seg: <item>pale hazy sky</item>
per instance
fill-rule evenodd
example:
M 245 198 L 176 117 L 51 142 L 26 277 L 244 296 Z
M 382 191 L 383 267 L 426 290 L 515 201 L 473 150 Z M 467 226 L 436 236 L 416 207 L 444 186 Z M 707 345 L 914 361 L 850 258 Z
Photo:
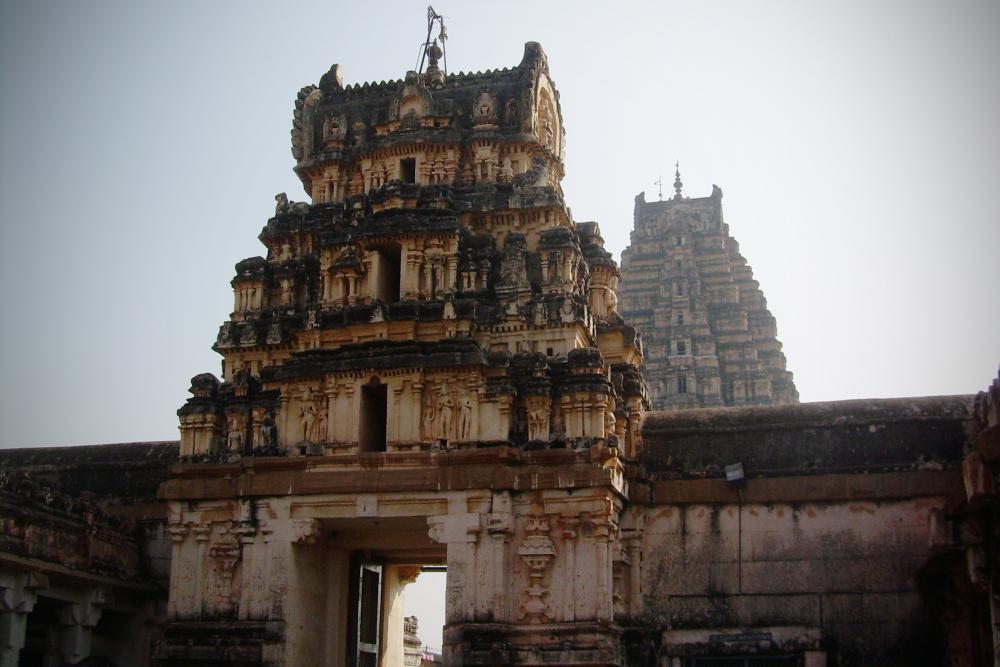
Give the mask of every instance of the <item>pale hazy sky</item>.
M 1000 180 L 1000 3 L 846 0 L 834 1 L 676 3 L 458 2 L 435 7 L 448 18 L 448 66 L 465 71 L 517 65 L 526 40 L 543 43 L 561 99 L 568 144 L 566 198 L 577 220 L 597 220 L 616 257 L 627 242 L 635 193 L 654 200 L 657 175 L 668 181 L 679 158 L 687 194 L 705 197 L 715 182 L 724 190 L 725 217 L 763 288 L 803 401 L 975 392 L 995 377 L 1000 356 L 997 273 L 1000 227 L 994 193 Z M 414 65 L 423 35 L 425 3 L 55 1 L 0 3 L 0 200 L 2 204 L 2 386 L 0 446 L 28 446 L 177 438 L 175 410 L 183 403 L 191 375 L 220 368 L 211 344 L 232 306 L 230 281 L 235 261 L 264 252 L 256 237 L 272 212 L 275 192 L 306 199 L 292 168 L 288 136 L 295 93 L 339 61 L 347 83 L 402 77 Z
M 984 1 L 858 0 L 611 3 L 535 2 L 437 4 L 449 26 L 448 63 L 453 72 L 515 66 L 527 40 L 543 43 L 561 99 L 568 144 L 565 196 L 577 220 L 597 219 L 616 257 L 627 242 L 635 193 L 655 199 L 654 181 L 680 159 L 687 195 L 708 196 L 713 182 L 723 188 L 725 217 L 764 290 L 803 401 L 976 392 L 995 378 L 1000 354 L 1000 311 L 996 302 L 1000 232 L 995 195 L 1000 176 L 1000 2 Z M 423 31 L 425 5 L 419 2 L 69 1 L 0 1 L 0 302 L 2 306 L 0 447 L 172 439 L 191 375 L 220 368 L 211 344 L 232 306 L 230 281 L 235 261 L 264 252 L 256 237 L 271 214 L 276 191 L 304 200 L 288 147 L 292 108 L 297 91 L 339 61 L 347 83 L 400 78 L 414 66 Z M 422 575 L 410 592 L 426 641 L 440 646 L 441 575 Z

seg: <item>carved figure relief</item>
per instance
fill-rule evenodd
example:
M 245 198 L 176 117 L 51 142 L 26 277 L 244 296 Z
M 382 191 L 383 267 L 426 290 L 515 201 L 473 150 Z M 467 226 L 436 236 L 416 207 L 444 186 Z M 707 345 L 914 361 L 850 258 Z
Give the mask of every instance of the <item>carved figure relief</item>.
M 273 411 L 267 410 L 261 414 L 255 423 L 253 446 L 256 448 L 268 448 L 277 445 L 276 428 Z
M 544 326 L 547 321 L 547 311 L 546 304 L 541 301 L 537 301 L 533 306 L 533 323 L 537 326 Z
M 543 397 L 529 397 L 527 409 L 528 427 L 528 439 L 532 441 L 547 441 L 549 438 L 549 425 L 550 417 L 549 412 L 548 399 Z
M 338 140 L 342 140 L 346 133 L 346 117 L 342 114 L 338 116 L 329 116 L 324 120 L 323 131 L 323 137 L 324 141 Z
M 572 322 L 576 319 L 574 303 L 571 297 L 564 297 L 560 309 L 560 318 L 562 322 L 568 323 Z
M 275 215 L 280 215 L 286 212 L 289 206 L 289 201 L 286 193 L 282 192 L 277 194 L 274 198 L 276 203 L 275 211 Z
M 438 438 L 435 427 L 437 414 L 436 405 L 433 394 L 429 389 L 429 385 L 425 385 L 424 390 L 421 425 L 422 438 L 426 440 L 432 440 Z
M 605 438 L 610 439 L 617 439 L 616 432 L 616 418 L 613 411 L 613 407 L 610 407 L 604 411 L 604 426 Z
M 514 176 L 514 172 L 512 163 L 509 157 L 504 157 L 501 163 L 500 172 L 497 180 L 502 183 L 512 183 Z
M 423 386 L 423 396 L 421 408 L 421 437 L 426 440 L 466 440 L 471 438 L 473 401 L 454 385 L 443 382 L 433 384 L 428 383 Z
M 519 235 L 509 234 L 505 240 L 501 258 L 500 288 L 515 288 L 524 287 L 528 285 L 525 257 L 526 244 L 524 238 Z
M 510 127 L 517 127 L 520 123 L 519 110 L 517 100 L 514 98 L 510 98 L 507 102 L 505 110 L 505 124 Z
M 489 91 L 484 89 L 478 96 L 473 106 L 473 125 L 477 127 L 487 127 L 496 125 L 496 100 Z
M 437 404 L 438 422 L 438 431 L 441 437 L 447 439 L 451 434 L 454 403 L 451 397 L 450 393 L 445 385 L 439 385 L 439 396 Z
M 316 398 L 312 389 L 306 385 L 299 397 L 300 403 L 298 412 L 299 420 L 298 431 L 293 433 L 293 438 L 300 442 L 306 442 L 311 443 L 320 441 L 319 427 L 321 422 L 320 413 L 316 406 Z
M 459 439 L 468 441 L 471 437 L 472 423 L 472 401 L 470 397 L 466 396 L 461 399 L 461 409 L 459 425 Z
M 556 148 L 556 138 L 555 134 L 556 130 L 555 115 L 552 109 L 551 103 L 547 95 L 543 95 L 539 103 L 538 122 L 538 136 L 540 141 L 548 148 L 554 151 Z
M 476 172 L 476 180 L 480 182 L 490 182 L 495 180 L 498 165 L 498 161 L 495 149 L 488 146 L 476 147 L 473 158 Z
M 281 320 L 279 316 L 275 316 L 272 320 L 267 332 L 266 342 L 269 344 L 279 344 L 282 342 L 283 332 Z

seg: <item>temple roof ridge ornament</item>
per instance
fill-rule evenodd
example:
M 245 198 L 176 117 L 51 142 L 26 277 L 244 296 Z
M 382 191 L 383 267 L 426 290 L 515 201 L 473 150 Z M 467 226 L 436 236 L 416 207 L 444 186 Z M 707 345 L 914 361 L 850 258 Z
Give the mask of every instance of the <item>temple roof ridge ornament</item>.
M 427 10 L 427 34 L 422 47 L 420 62 L 417 69 L 421 82 L 425 85 L 432 88 L 443 88 L 447 75 L 446 43 L 448 35 L 443 21 L 444 17 L 436 12 L 429 4 Z M 432 40 L 431 35 L 436 20 L 439 28 L 438 36 Z M 437 65 L 440 59 L 443 63 L 443 70 Z M 424 68 L 425 59 L 429 62 L 425 73 Z
M 673 199 L 678 200 L 682 199 L 683 197 L 682 191 L 683 185 L 679 171 L 679 159 L 675 164 L 675 177 L 674 186 L 675 194 Z

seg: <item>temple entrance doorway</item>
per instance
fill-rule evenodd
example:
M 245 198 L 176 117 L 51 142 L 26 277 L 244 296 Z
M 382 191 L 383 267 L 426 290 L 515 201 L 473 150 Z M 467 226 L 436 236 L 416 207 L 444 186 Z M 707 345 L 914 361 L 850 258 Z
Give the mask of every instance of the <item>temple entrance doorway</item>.
M 310 575 L 299 582 L 309 606 L 296 611 L 303 631 L 300 642 L 302 660 L 317 655 L 325 655 L 327 667 L 401 667 L 441 664 L 424 660 L 424 643 L 430 645 L 435 636 L 439 654 L 442 628 L 433 628 L 433 623 L 443 623 L 446 547 L 429 539 L 426 517 L 366 517 L 362 518 L 320 520 L 321 533 L 316 542 L 299 550 L 302 563 L 295 571 Z M 427 587 L 423 586 L 414 594 L 410 589 L 425 575 L 432 579 L 438 578 L 436 601 L 421 600 L 415 607 L 422 609 L 428 605 L 441 609 L 439 620 L 428 620 L 424 628 L 427 641 L 418 640 L 407 599 L 412 595 L 427 598 Z

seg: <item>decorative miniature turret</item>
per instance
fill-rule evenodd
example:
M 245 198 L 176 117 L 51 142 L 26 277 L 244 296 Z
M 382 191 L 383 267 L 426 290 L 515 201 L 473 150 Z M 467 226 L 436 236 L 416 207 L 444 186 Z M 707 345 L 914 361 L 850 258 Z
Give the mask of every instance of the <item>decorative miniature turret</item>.
M 528 43 L 518 67 L 473 74 L 448 74 L 437 66 L 443 52 L 435 40 L 426 44 L 427 69 L 387 83 L 345 86 L 337 64 L 314 86 L 303 87 L 295 104 L 291 150 L 309 203 L 295 203 L 278 194 L 275 213 L 259 236 L 268 253 L 236 264 L 234 312 L 221 327 L 215 348 L 223 357 L 224 382 L 199 376 L 193 384 L 194 396 L 180 412 L 183 456 L 219 460 L 253 454 L 306 455 L 482 446 L 495 443 L 583 448 L 600 442 L 630 457 L 645 399 L 639 338 L 617 313 L 618 268 L 604 249 L 597 223 L 573 223 L 562 194 L 564 134 L 558 94 L 550 78 L 545 54 L 537 43 Z
M 757 282 L 722 218 L 722 191 L 714 185 L 711 197 L 691 199 L 683 196 L 678 163 L 675 174 L 673 199 L 647 203 L 642 192 L 636 198 L 631 244 L 622 254 L 621 312 L 644 336 L 645 352 L 643 374 L 650 388 L 653 406 L 658 410 L 729 405 L 780 405 L 798 402 L 798 394 L 776 336 L 776 324 Z

